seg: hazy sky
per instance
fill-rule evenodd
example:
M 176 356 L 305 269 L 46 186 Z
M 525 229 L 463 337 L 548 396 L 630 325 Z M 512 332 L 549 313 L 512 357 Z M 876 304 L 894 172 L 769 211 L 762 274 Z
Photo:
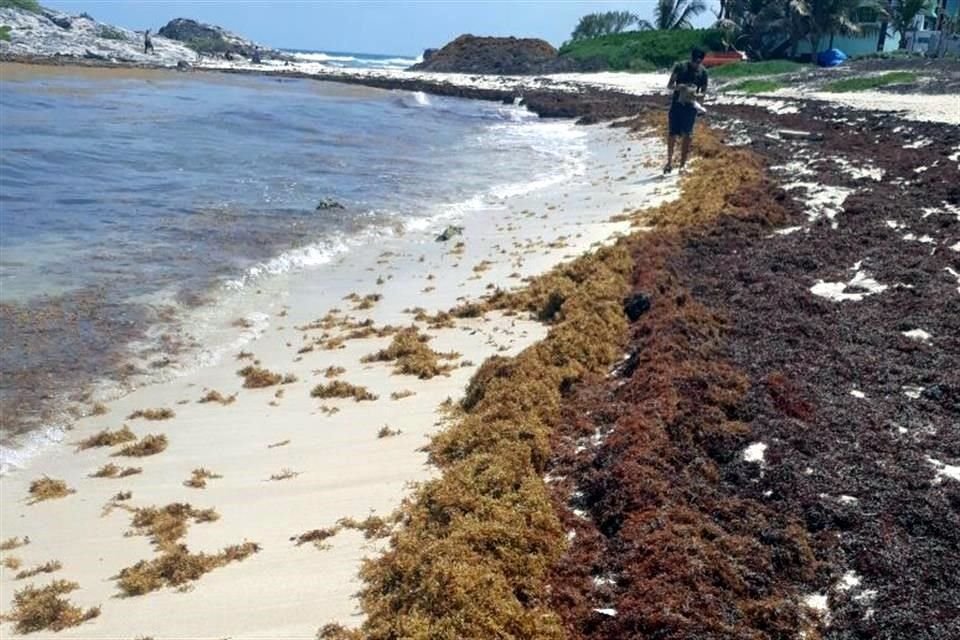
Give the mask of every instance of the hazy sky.
M 98 20 L 133 29 L 158 28 L 174 17 L 187 17 L 219 25 L 271 47 L 376 53 L 419 54 L 425 47 L 439 47 L 463 32 L 478 35 L 512 35 L 544 38 L 557 46 L 566 40 L 581 15 L 603 10 L 629 10 L 649 19 L 657 0 L 622 1 L 518 0 L 217 0 L 44 0 L 44 6 L 75 14 L 85 11 Z M 707 26 L 715 19 L 708 13 L 700 17 L 700 26 Z

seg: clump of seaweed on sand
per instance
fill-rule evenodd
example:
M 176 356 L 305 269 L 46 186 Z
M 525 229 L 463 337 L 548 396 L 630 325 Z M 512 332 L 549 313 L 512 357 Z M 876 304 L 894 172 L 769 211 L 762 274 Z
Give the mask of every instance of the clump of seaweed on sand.
M 320 384 L 315 386 L 311 392 L 311 397 L 324 399 L 335 398 L 353 398 L 356 402 L 365 401 L 373 401 L 377 400 L 378 396 L 370 392 L 366 387 L 358 386 L 339 380 L 335 380 L 327 384 Z
M 288 468 L 284 468 L 279 472 L 271 475 L 268 480 L 271 481 L 280 481 L 294 478 L 300 475 L 301 472 L 294 471 Z
M 48 574 L 53 573 L 62 569 L 62 563 L 58 561 L 50 561 L 36 566 L 31 569 L 21 571 L 15 575 L 15 579 L 20 580 L 30 578 L 42 574 Z
M 191 488 L 205 488 L 207 484 L 207 479 L 217 479 L 222 478 L 222 475 L 217 474 L 201 467 L 193 470 L 190 478 L 184 481 L 184 485 Z
M 246 388 L 264 388 L 280 384 L 289 384 L 297 381 L 297 377 L 292 374 L 287 374 L 283 375 L 255 365 L 250 365 L 241 369 L 236 373 L 245 379 L 243 385 Z
M 290 540 L 295 542 L 296 546 L 300 546 L 304 544 L 311 543 L 319 550 L 326 550 L 330 548 L 330 544 L 325 541 L 336 535 L 340 529 L 339 527 L 327 527 L 329 528 L 316 529 L 310 530 L 296 536 L 290 538 Z
M 430 340 L 430 336 L 422 333 L 415 327 L 410 327 L 399 332 L 394 336 L 390 345 L 386 348 L 362 358 L 361 362 L 395 362 L 394 373 L 409 375 L 415 375 L 421 379 L 429 379 L 439 375 L 446 375 L 457 367 L 448 363 L 441 363 L 440 360 L 454 360 L 460 357 L 459 352 L 439 353 L 429 348 L 426 343 Z
M 43 476 L 42 478 L 32 481 L 29 486 L 28 492 L 30 496 L 28 504 L 32 505 L 44 501 L 62 498 L 74 493 L 76 491 L 68 487 L 66 483 L 62 480 L 51 478 L 47 476 Z
M 171 419 L 175 417 L 175 413 L 172 409 L 166 408 L 157 408 L 153 409 L 144 409 L 138 410 L 130 414 L 126 419 L 134 419 L 141 418 L 152 421 L 158 421 Z
M 392 428 L 387 425 L 385 425 L 379 429 L 377 433 L 377 438 L 380 439 L 401 435 L 402 431 L 401 430 Z
M 197 402 L 202 403 L 217 403 L 225 406 L 231 404 L 236 400 L 237 394 L 234 394 L 226 396 L 216 390 L 210 390 Z
M 14 607 L 11 613 L 3 615 L 3 619 L 14 623 L 17 633 L 25 634 L 45 630 L 57 632 L 79 625 L 100 615 L 100 606 L 94 607 L 84 610 L 72 604 L 63 596 L 79 588 L 78 583 L 65 580 L 57 580 L 43 587 L 27 586 L 14 593 Z
M 259 545 L 251 542 L 228 546 L 216 554 L 190 553 L 186 545 L 179 542 L 187 533 L 190 521 L 201 523 L 216 521 L 220 516 L 212 509 L 197 509 L 186 503 L 173 503 L 160 508 L 152 507 L 134 509 L 123 506 L 133 514 L 130 535 L 147 535 L 160 555 L 154 559 L 141 561 L 130 567 L 123 568 L 115 578 L 122 593 L 126 596 L 137 596 L 166 587 L 183 588 L 206 573 L 229 563 L 242 560 L 259 551 Z
M 95 472 L 89 475 L 90 477 L 97 478 L 123 478 L 142 473 L 142 467 L 128 467 L 124 468 L 112 463 L 107 463 L 101 467 Z
M 323 374 L 325 378 L 331 379 L 336 378 L 345 373 L 346 371 L 345 367 L 331 365 L 324 370 Z
M 14 556 L 8 556 L 3 559 L 2 564 L 3 567 L 12 571 L 18 570 L 22 565 L 22 561 L 18 558 Z
M 399 391 L 391 392 L 390 396 L 392 400 L 399 400 L 410 397 L 416 395 L 416 392 L 408 389 L 404 389 Z
M 29 537 L 20 538 L 19 536 L 15 536 L 6 539 L 0 542 L 0 551 L 9 551 L 29 544 L 30 542 Z
M 136 440 L 136 436 L 128 426 L 124 425 L 123 427 L 115 431 L 103 430 L 79 442 L 77 446 L 77 450 L 85 450 L 91 448 L 113 446 L 134 440 Z
M 155 455 L 160 453 L 166 449 L 168 445 L 168 438 L 163 434 L 148 434 L 138 441 L 128 445 L 113 454 L 113 456 L 136 457 L 143 457 Z

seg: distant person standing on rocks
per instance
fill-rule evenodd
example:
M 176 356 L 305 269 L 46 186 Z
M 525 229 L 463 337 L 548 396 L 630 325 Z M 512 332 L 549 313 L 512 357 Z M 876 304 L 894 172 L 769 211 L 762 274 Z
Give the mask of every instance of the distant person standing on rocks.
M 675 141 L 678 136 L 682 138 L 681 146 L 680 169 L 684 168 L 689 155 L 692 134 L 697 114 L 705 111 L 695 98 L 706 94 L 708 77 L 702 62 L 705 57 L 705 51 L 694 47 L 689 61 L 675 64 L 667 87 L 673 90 L 668 119 L 668 156 L 664 174 L 672 172 Z
M 144 36 L 144 54 L 150 53 L 154 53 L 154 48 L 151 37 L 150 33 L 150 29 L 146 29 Z

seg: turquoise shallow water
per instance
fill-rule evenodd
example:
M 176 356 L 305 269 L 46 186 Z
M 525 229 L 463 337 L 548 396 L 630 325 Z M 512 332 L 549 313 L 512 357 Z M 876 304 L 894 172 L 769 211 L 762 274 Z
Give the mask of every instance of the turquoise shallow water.
M 178 308 L 215 303 L 220 292 L 269 275 L 322 263 L 330 250 L 363 231 L 441 217 L 484 192 L 514 189 L 561 172 L 569 154 L 569 141 L 542 135 L 531 115 L 517 107 L 303 80 L 230 75 L 127 72 L 120 74 L 63 69 L 12 73 L 7 67 L 0 75 L 0 415 L 6 434 L 48 421 L 56 402 L 121 366 L 124 345 L 143 336 L 153 323 L 170 320 Z M 316 209 L 322 199 L 339 201 L 344 208 Z

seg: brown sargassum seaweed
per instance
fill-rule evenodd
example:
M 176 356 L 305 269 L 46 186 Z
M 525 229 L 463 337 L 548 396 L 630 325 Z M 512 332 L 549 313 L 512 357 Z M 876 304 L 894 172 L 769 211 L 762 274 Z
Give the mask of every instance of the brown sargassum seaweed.
M 701 305 L 671 277 L 667 261 L 687 229 L 702 229 L 723 214 L 753 215 L 736 204 L 745 192 L 760 193 L 766 188 L 762 164 L 748 152 L 730 150 L 705 129 L 697 140 L 702 156 L 696 171 L 684 179 L 681 198 L 645 213 L 644 222 L 656 227 L 558 267 L 516 292 L 498 292 L 482 303 L 483 309 L 523 310 L 552 325 L 547 337 L 513 358 L 493 357 L 482 365 L 468 386 L 460 420 L 434 437 L 429 450 L 442 475 L 421 485 L 400 508 L 401 523 L 383 556 L 363 564 L 361 601 L 368 618 L 358 632 L 325 627 L 326 638 L 436 638 L 695 637 L 762 638 L 815 629 L 800 605 L 794 584 L 808 578 L 815 565 L 803 528 L 755 503 L 724 495 L 713 457 L 730 456 L 750 431 L 735 415 L 747 379 L 722 359 L 723 320 Z M 601 383 L 633 334 L 646 335 L 646 345 L 626 363 L 636 380 L 625 385 L 623 415 L 578 413 L 581 394 L 617 392 Z M 630 328 L 622 303 L 631 290 L 641 290 L 653 300 L 653 310 Z M 607 429 L 616 421 L 617 429 L 589 461 L 576 454 L 575 439 Z M 604 601 L 618 609 L 613 618 L 592 612 Z M 769 225 L 776 216 L 776 206 L 755 221 Z M 570 474 L 549 485 L 543 481 L 546 474 Z M 568 507 L 584 509 L 588 517 L 580 522 Z M 569 504 L 575 482 L 581 504 Z

